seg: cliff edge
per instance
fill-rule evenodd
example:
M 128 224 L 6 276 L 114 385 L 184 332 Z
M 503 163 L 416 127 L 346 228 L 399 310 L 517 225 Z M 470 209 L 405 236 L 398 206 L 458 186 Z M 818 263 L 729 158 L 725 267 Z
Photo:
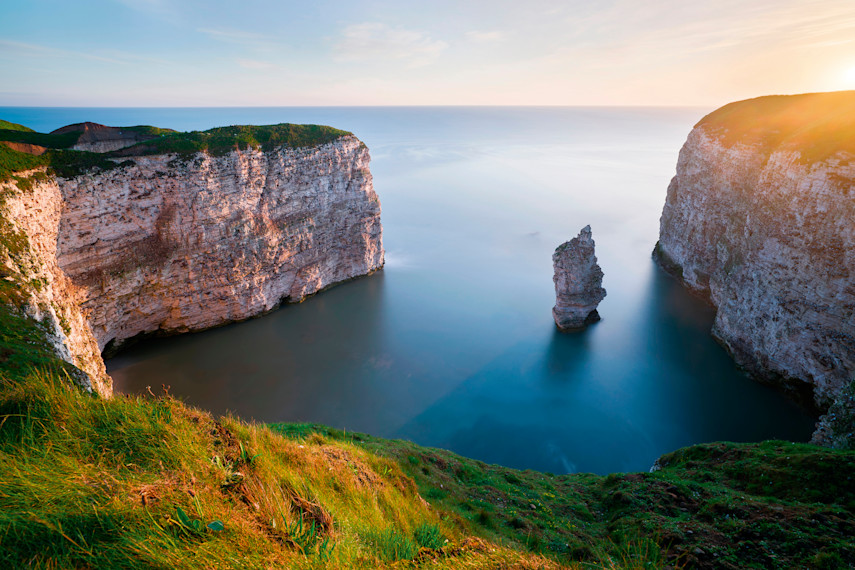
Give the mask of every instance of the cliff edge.
M 707 297 L 717 310 L 712 334 L 728 349 L 738 363 L 758 379 L 781 386 L 824 411 L 847 389 L 855 374 L 855 135 L 855 91 L 758 98 L 728 105 L 703 118 L 691 132 L 679 155 L 676 175 L 669 185 L 660 225 L 660 236 L 654 254 L 660 264 L 680 279 L 689 288 Z
M 182 138 L 177 132 L 122 148 L 122 155 L 52 150 L 34 157 L 5 146 L 3 153 L 24 154 L 20 160 L 47 157 L 46 163 L 12 174 L 0 184 L 3 238 L 0 242 L 0 266 L 14 296 L 4 300 L 39 323 L 57 355 L 88 374 L 90 388 L 106 395 L 112 391 L 100 354 L 140 334 L 170 334 L 204 329 L 262 314 L 285 302 L 297 302 L 329 286 L 373 271 L 384 265 L 379 200 L 373 188 L 367 148 L 353 135 L 339 131 L 312 145 L 299 126 L 286 125 L 286 137 L 268 135 L 284 131 L 277 127 L 237 127 L 230 146 L 209 144 L 229 134 L 219 129 Z M 233 143 L 248 132 L 265 142 L 256 145 Z M 296 133 L 297 146 L 287 145 L 289 133 Z M 44 139 L 80 132 L 60 130 Z

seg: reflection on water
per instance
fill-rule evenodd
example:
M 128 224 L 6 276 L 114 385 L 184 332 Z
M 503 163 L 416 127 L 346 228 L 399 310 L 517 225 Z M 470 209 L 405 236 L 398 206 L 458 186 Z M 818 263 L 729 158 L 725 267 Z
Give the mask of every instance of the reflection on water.
M 709 335 L 713 311 L 659 271 L 650 259 L 666 189 L 683 139 L 703 112 L 689 109 L 459 108 L 305 108 L 301 109 L 132 109 L 0 110 L 5 118 L 47 131 L 83 119 L 112 124 L 147 123 L 187 130 L 226 124 L 292 122 L 329 124 L 355 132 L 372 149 L 374 182 L 383 204 L 384 236 L 388 262 L 384 270 L 257 319 L 193 335 L 156 340 L 130 349 L 107 363 L 119 391 L 138 392 L 163 383 L 193 405 L 264 421 L 310 421 L 447 448 L 488 462 L 555 472 L 584 471 L 604 472 L 647 469 L 658 455 L 684 445 L 711 440 L 807 439 L 813 420 L 777 393 L 746 379 Z M 608 295 L 599 308 L 603 320 L 582 333 L 560 334 L 553 325 L 552 250 L 591 223 Z
M 453 391 L 393 434 L 433 446 L 449 448 L 491 463 L 556 472 L 582 470 L 602 473 L 648 468 L 660 454 L 686 445 L 714 439 L 745 441 L 774 438 L 803 439 L 811 429 L 811 419 L 780 395 L 742 376 L 724 351 L 710 340 L 709 329 L 714 312 L 704 302 L 691 296 L 659 270 L 651 270 L 641 306 L 649 307 L 630 330 L 644 334 L 629 335 L 606 320 L 581 333 L 567 334 L 548 327 L 535 331 L 457 386 Z

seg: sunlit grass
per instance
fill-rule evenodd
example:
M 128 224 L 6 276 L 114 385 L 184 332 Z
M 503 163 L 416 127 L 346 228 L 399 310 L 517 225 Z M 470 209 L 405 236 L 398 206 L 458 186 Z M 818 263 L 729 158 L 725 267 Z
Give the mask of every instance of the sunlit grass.
M 533 567 L 550 563 L 494 545 L 477 550 L 460 546 L 465 536 L 442 521 L 440 514 L 419 497 L 416 486 L 395 463 L 348 442 L 330 442 L 318 434 L 300 442 L 279 436 L 265 427 L 227 418 L 220 421 L 169 398 L 120 397 L 105 401 L 81 392 L 50 374 L 35 373 L 19 380 L 5 379 L 0 404 L 0 567 L 122 568 L 127 567 L 197 568 L 210 567 L 374 567 L 399 560 L 411 560 L 427 549 L 446 567 L 466 567 L 472 555 L 483 560 L 532 560 Z M 458 551 L 454 555 L 442 552 L 447 534 Z
M 702 126 L 729 146 L 739 143 L 761 145 L 769 151 L 779 149 L 799 152 L 803 162 L 812 163 L 824 160 L 840 152 L 855 154 L 855 91 L 836 92 L 781 96 L 767 96 L 728 104 L 703 118 L 696 126 Z

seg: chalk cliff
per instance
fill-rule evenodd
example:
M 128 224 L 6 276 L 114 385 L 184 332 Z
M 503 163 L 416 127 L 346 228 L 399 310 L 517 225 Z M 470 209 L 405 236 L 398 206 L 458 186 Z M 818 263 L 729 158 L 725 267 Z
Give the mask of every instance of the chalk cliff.
M 554 274 L 553 278 L 556 292 L 556 303 L 552 310 L 553 317 L 560 330 L 580 329 L 601 319 L 596 307 L 606 297 L 606 291 L 602 287 L 603 272 L 597 262 L 594 242 L 589 224 L 574 238 L 558 246 L 553 255 Z
M 202 151 L 182 158 L 174 153 L 130 157 L 123 167 L 66 178 L 57 178 L 32 170 L 24 191 L 11 182 L 0 183 L 6 197 L 3 216 L 28 245 L 19 263 L 7 256 L 6 269 L 38 286 L 27 286 L 27 311 L 46 326 L 58 355 L 87 373 L 96 391 L 109 395 L 112 388 L 99 353 L 141 333 L 174 333 L 199 330 L 258 315 L 284 302 L 297 302 L 329 286 L 373 271 L 384 265 L 379 200 L 373 188 L 367 148 L 354 136 L 346 135 L 316 147 L 236 150 L 217 156 Z
M 852 135 L 855 115 L 855 92 L 782 97 L 769 97 L 731 104 L 707 116 L 695 126 L 679 154 L 677 172 L 669 186 L 661 220 L 659 241 L 653 253 L 660 263 L 693 290 L 708 297 L 717 310 L 713 333 L 741 365 L 758 379 L 780 385 L 825 410 L 853 380 L 855 368 L 855 141 Z

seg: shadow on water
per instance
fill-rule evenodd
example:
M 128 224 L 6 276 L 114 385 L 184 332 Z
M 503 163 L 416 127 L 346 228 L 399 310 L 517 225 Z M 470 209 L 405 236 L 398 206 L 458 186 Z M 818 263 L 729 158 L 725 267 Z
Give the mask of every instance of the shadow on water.
M 554 326 L 544 359 L 545 368 L 544 373 L 545 377 L 551 380 L 571 380 L 587 363 L 590 350 L 590 332 L 601 323 L 595 323 L 590 329 L 579 331 L 563 332 Z
M 231 411 L 243 417 L 266 421 L 327 421 L 334 425 L 346 425 L 355 409 L 361 414 L 382 413 L 381 407 L 391 395 L 386 382 L 387 357 L 382 350 L 384 311 L 384 273 L 380 271 L 370 276 L 339 285 L 300 304 L 284 306 L 266 316 L 198 333 L 152 340 L 137 345 L 106 362 L 119 393 L 140 393 L 154 380 L 172 387 L 173 393 L 193 395 L 190 403 L 216 413 Z
M 652 274 L 648 290 L 647 314 L 650 322 L 650 333 L 647 337 L 649 351 L 655 358 L 657 372 L 653 378 L 653 387 L 647 394 L 650 406 L 659 409 L 663 417 L 670 420 L 670 439 L 675 447 L 711 440 L 752 441 L 776 438 L 803 441 L 809 439 L 815 420 L 810 413 L 770 387 L 760 384 L 742 373 L 723 347 L 716 345 L 717 350 L 710 350 L 709 341 L 715 309 L 683 288 L 676 280 L 657 268 Z
M 582 471 L 601 473 L 646 470 L 659 455 L 686 445 L 715 440 L 753 441 L 771 438 L 806 440 L 814 420 L 791 401 L 742 375 L 723 349 L 711 350 L 709 333 L 715 311 L 658 269 L 649 272 L 648 283 L 633 315 L 616 315 L 578 333 L 561 333 L 553 328 L 532 330 L 527 339 L 507 350 L 394 434 L 427 445 L 442 447 L 490 463 L 560 473 Z
M 515 345 L 463 382 L 454 390 L 396 432 L 395 436 L 407 438 L 428 445 L 445 448 L 484 461 L 518 468 L 560 473 L 574 472 L 578 470 L 601 472 L 614 471 L 622 447 L 629 438 L 618 417 L 605 406 L 588 406 L 583 384 L 591 377 L 589 344 L 593 329 L 571 333 L 559 333 L 551 322 L 530 332 L 530 339 Z

